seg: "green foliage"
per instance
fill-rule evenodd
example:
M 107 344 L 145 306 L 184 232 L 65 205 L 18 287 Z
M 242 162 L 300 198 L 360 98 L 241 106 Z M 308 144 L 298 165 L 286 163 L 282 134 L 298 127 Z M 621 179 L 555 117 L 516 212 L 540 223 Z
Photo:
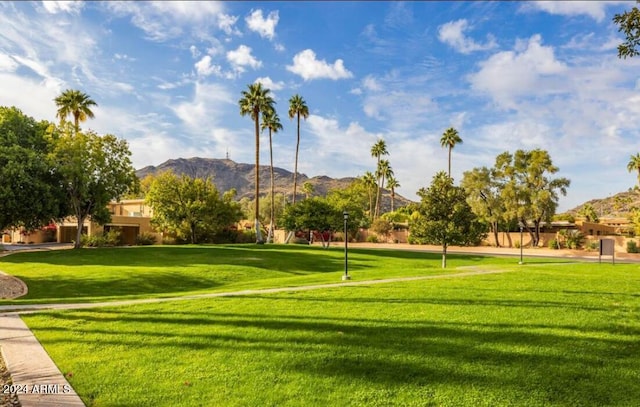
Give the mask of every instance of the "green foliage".
M 366 241 L 369 243 L 379 243 L 378 237 L 375 235 L 368 235 Z
M 379 218 L 374 221 L 371 226 L 370 229 L 378 235 L 387 237 L 393 230 L 393 223 L 387 220 Z
M 334 231 L 343 229 L 343 215 L 341 211 L 332 205 L 325 199 L 318 197 L 314 197 L 296 203 L 287 207 L 279 223 L 287 229 L 297 231 L 297 230 L 312 231 Z
M 141 232 L 136 238 L 136 245 L 142 245 L 140 246 L 148 245 L 152 245 L 156 243 L 157 239 L 155 235 L 151 233 L 145 232 Z
M 582 207 L 578 213 L 578 215 L 584 217 L 587 222 L 590 222 L 597 223 L 599 220 L 597 213 L 595 209 L 591 204 L 587 203 Z
M 634 231 L 634 235 L 636 236 L 640 236 L 640 209 L 634 208 L 633 208 L 629 216 L 629 220 L 632 225 L 633 225 Z
M 575 217 L 569 213 L 563 213 L 561 214 L 555 214 L 552 219 L 554 221 L 564 221 L 572 223 L 575 223 Z
M 70 208 L 67 215 L 72 215 L 77 219 L 78 229 L 77 241 L 78 243 L 84 219 L 90 219 L 101 224 L 107 223 L 111 219 L 106 205 L 111 201 L 118 199 L 126 193 L 137 189 L 138 181 L 130 158 L 131 154 L 127 142 L 112 135 L 100 136 L 93 132 L 81 132 L 71 133 L 68 126 L 61 133 L 54 131 L 51 136 L 54 148 L 50 156 L 53 163 L 53 171 L 61 177 L 61 184 Z
M 216 233 L 240 220 L 241 214 L 239 206 L 230 196 L 221 197 L 215 185 L 209 180 L 198 178 L 191 178 L 185 175 L 179 177 L 171 172 L 165 172 L 156 177 L 150 187 L 146 200 L 153 210 L 152 224 L 157 228 L 166 232 L 180 240 L 185 240 L 191 243 L 197 243 L 213 240 Z
M 61 182 L 59 174 L 55 172 L 49 156 L 53 146 L 47 140 L 46 131 L 50 125 L 47 121 L 37 122 L 32 118 L 25 115 L 16 107 L 0 107 L 0 230 L 22 226 L 30 230 L 36 229 L 51 222 L 67 215 L 67 201 L 60 186 Z
M 626 247 L 627 253 L 638 253 L 640 252 L 640 248 L 638 246 L 637 242 L 633 240 L 628 240 L 627 243 Z
M 118 230 L 111 230 L 105 233 L 98 233 L 94 235 L 90 236 L 86 235 L 85 234 L 81 235 L 80 245 L 83 247 L 111 247 L 118 246 L 122 244 L 121 232 Z
M 443 267 L 446 267 L 446 248 L 451 245 L 478 245 L 486 235 L 486 228 L 481 224 L 467 203 L 464 189 L 453 185 L 453 181 L 445 172 L 439 172 L 434 176 L 431 184 L 428 189 L 421 188 L 417 193 L 421 198 L 419 217 L 410 223 L 410 233 L 413 242 L 439 245 L 443 247 Z
M 619 26 L 617 31 L 625 33 L 625 42 L 624 42 L 618 46 L 618 57 L 626 59 L 628 57 L 632 57 L 640 55 L 640 28 L 640 9 L 637 7 L 633 7 L 630 11 L 626 11 L 621 14 L 616 14 L 613 19 L 614 23 Z
M 556 239 L 550 239 L 548 243 L 548 248 L 551 249 L 556 250 L 560 248 L 559 245 L 558 240 Z

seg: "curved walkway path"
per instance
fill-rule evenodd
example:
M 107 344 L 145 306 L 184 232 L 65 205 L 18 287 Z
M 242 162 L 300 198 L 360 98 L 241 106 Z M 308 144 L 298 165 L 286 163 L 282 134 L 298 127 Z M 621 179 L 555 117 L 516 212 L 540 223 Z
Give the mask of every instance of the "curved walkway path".
M 338 283 L 239 291 L 191 295 L 175 297 L 87 303 L 59 304 L 0 305 L 0 349 L 7 368 L 11 375 L 14 386 L 19 386 L 18 398 L 23 407 L 81 407 L 85 405 L 33 334 L 20 317 L 21 314 L 35 313 L 46 310 L 63 310 L 118 306 L 209 298 L 264 294 L 299 291 L 390 283 L 396 282 L 465 277 L 484 274 L 493 274 L 509 272 L 514 269 L 496 270 L 486 270 L 470 267 L 464 272 L 435 275 L 362 281 L 346 281 Z

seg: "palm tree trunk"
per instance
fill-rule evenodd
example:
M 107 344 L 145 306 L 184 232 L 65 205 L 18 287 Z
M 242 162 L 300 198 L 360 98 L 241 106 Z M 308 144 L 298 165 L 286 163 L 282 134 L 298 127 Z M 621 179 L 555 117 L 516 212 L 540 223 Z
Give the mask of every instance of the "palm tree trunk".
M 255 149 L 256 153 L 255 157 L 256 161 L 255 168 L 255 220 L 254 224 L 256 233 L 256 243 L 263 243 L 260 227 L 259 218 L 259 152 L 259 112 L 256 112 L 254 119 L 255 125 Z
M 295 206 L 296 198 L 297 176 L 298 156 L 299 152 L 300 134 L 300 115 L 298 112 L 297 117 L 297 140 L 295 157 L 294 172 L 294 180 L 293 193 L 292 202 Z
M 394 206 L 395 192 L 393 188 L 391 190 L 391 212 L 394 212 Z
M 273 222 L 275 212 L 274 207 L 274 173 L 273 164 L 272 141 L 272 131 L 270 127 L 269 132 L 269 137 L 270 159 L 270 183 L 271 201 L 270 220 L 269 235 L 267 241 L 267 243 L 273 242 L 273 238 L 274 220 Z
M 448 175 L 450 179 L 451 177 L 451 156 L 452 148 L 453 147 L 449 146 L 448 157 Z

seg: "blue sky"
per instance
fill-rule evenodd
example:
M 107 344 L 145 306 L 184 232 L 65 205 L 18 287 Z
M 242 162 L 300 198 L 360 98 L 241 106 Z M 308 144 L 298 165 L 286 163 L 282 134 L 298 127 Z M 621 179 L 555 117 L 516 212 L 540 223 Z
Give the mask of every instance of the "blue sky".
M 53 98 L 66 88 L 80 89 L 96 100 L 95 117 L 83 127 L 128 139 L 136 168 L 182 157 L 230 158 L 238 162 L 254 163 L 253 125 L 249 118 L 239 116 L 238 99 L 247 85 L 258 80 L 273 91 L 284 130 L 274 136 L 274 165 L 293 170 L 296 126 L 287 116 L 289 98 L 298 92 L 307 102 L 311 116 L 302 124 L 299 171 L 309 176 L 357 176 L 376 167 L 369 148 L 381 137 L 387 142 L 390 163 L 401 186 L 397 192 L 413 200 L 419 187 L 427 186 L 436 172 L 447 168 L 447 153 L 438 142 L 446 128 L 455 126 L 464 142 L 453 150 L 452 176 L 459 181 L 463 172 L 479 166 L 493 166 L 496 155 L 508 150 L 541 148 L 549 151 L 560 175 L 572 180 L 568 195 L 560 199 L 560 210 L 567 210 L 591 198 L 604 198 L 634 186 L 637 177 L 626 170 L 630 155 L 640 151 L 640 58 L 618 60 L 616 48 L 622 38 L 611 20 L 614 14 L 634 7 L 635 1 L 452 2 L 47 2 L 0 2 L 0 105 L 16 106 L 37 119 L 56 120 Z M 268 135 L 262 135 L 260 164 L 268 164 Z

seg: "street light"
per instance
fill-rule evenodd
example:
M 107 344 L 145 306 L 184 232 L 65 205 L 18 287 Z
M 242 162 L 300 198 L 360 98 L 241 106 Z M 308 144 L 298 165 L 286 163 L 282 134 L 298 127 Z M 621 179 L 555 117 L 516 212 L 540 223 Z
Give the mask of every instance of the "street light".
M 349 214 L 346 210 L 343 212 L 344 224 L 344 275 L 342 276 L 342 280 L 350 280 L 351 278 L 348 274 L 348 233 L 347 235 L 348 230 L 347 230 Z
M 524 247 L 523 240 L 523 225 L 522 221 L 519 222 L 520 234 L 520 260 L 518 264 L 522 265 L 523 264 L 523 245 Z

